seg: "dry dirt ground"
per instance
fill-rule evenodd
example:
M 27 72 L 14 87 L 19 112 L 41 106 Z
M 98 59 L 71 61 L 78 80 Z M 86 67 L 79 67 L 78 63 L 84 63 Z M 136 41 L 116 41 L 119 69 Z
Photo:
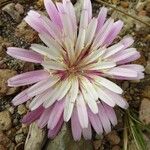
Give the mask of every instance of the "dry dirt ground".
M 7 85 L 7 79 L 17 74 L 39 68 L 41 66 L 26 63 L 9 57 L 6 53 L 6 48 L 9 46 L 16 46 L 24 48 L 28 48 L 32 42 L 40 42 L 36 32 L 29 27 L 23 20 L 29 10 L 32 9 L 41 11 L 45 11 L 43 5 L 43 0 L 0 0 L 0 150 L 21 150 L 25 149 L 36 150 L 75 150 L 119 150 L 123 149 L 123 133 L 126 127 L 124 119 L 125 113 L 122 109 L 116 108 L 116 112 L 118 117 L 118 125 L 114 127 L 112 132 L 107 135 L 99 136 L 94 134 L 92 141 L 85 141 L 83 140 L 77 143 L 73 141 L 68 127 L 65 124 L 59 135 L 53 141 L 47 140 L 45 130 L 39 130 L 34 123 L 29 130 L 29 126 L 20 123 L 21 118 L 26 114 L 28 110 L 29 102 L 15 107 L 11 103 L 12 98 L 26 87 L 16 88 L 9 88 Z M 120 38 L 126 35 L 131 35 L 134 37 L 135 41 L 134 45 L 141 54 L 141 58 L 135 62 L 144 65 L 145 69 L 145 78 L 139 82 L 133 82 L 123 81 L 118 83 L 124 90 L 124 96 L 130 104 L 130 110 L 136 114 L 138 118 L 143 124 L 148 126 L 150 123 L 150 56 L 150 26 L 147 24 L 150 24 L 150 0 L 103 0 L 103 2 L 107 2 L 112 6 L 126 13 L 126 14 L 117 11 L 107 5 L 109 9 L 109 15 L 113 15 L 113 17 L 122 19 L 125 23 L 125 25 L 121 33 L 118 38 Z M 93 10 L 93 14 L 97 15 L 98 11 L 103 4 L 97 0 L 92 0 Z M 135 142 L 131 137 L 130 139 L 129 145 L 128 149 L 135 150 Z M 149 141 L 150 135 L 143 129 L 144 140 Z M 127 15 L 127 14 L 130 14 L 136 18 Z M 140 21 L 136 20 L 137 17 Z M 24 147 L 26 140 L 26 146 Z M 75 4 L 76 0 L 73 1 Z

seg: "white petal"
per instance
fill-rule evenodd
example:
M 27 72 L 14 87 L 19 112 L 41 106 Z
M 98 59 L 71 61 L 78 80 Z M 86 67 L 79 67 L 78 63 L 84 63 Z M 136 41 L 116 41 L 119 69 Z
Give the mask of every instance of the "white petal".
M 110 62 L 105 62 L 101 61 L 103 62 L 99 62 L 97 63 L 91 64 L 85 67 L 85 69 L 90 70 L 99 70 L 108 69 L 112 68 L 116 66 L 116 63 L 114 62 L 108 61 Z
M 32 86 L 28 89 L 27 90 L 27 95 L 31 96 L 32 97 L 39 94 L 43 92 L 52 86 L 60 80 L 59 78 L 53 78 L 55 77 L 51 78 L 50 78 L 46 80 L 42 81 L 39 82 Z
M 106 93 L 108 92 L 105 92 L 104 88 L 100 87 L 97 86 L 96 89 L 98 93 L 100 99 L 110 106 L 113 107 L 115 106 L 115 100 L 114 102 L 113 97 L 111 97 L 111 96 Z
M 98 84 L 103 86 L 112 91 L 116 93 L 121 94 L 123 93 L 123 91 L 119 86 L 112 82 L 111 81 L 99 76 L 100 77 L 96 77 L 95 82 L 96 80 Z
M 91 44 L 92 41 L 94 37 L 97 26 L 97 22 L 98 23 L 96 18 L 93 18 L 89 24 L 86 32 L 85 40 L 85 44 L 86 46 Z
M 78 80 L 76 77 L 74 77 L 71 82 L 72 82 L 71 85 L 70 91 L 68 93 L 66 97 L 65 104 L 64 115 L 64 119 L 65 121 L 69 121 L 69 120 L 71 116 L 74 104 L 78 94 L 79 89 L 79 85 Z
M 47 47 L 43 46 L 39 44 L 32 44 L 30 48 L 34 51 L 35 51 L 45 56 L 46 56 L 51 59 L 57 60 L 58 59 L 58 55 L 54 52 L 52 51 Z
M 97 102 L 89 95 L 87 91 L 82 88 L 82 93 L 85 101 L 88 105 L 91 110 L 94 114 L 98 113 L 98 109 Z
M 92 84 L 87 78 L 83 77 L 81 78 L 81 82 L 86 91 L 92 96 L 94 100 L 97 100 L 98 98 L 98 94 Z
M 63 63 L 55 61 L 43 61 L 41 64 L 43 67 L 49 70 L 49 69 L 56 70 L 65 70 L 65 65 Z

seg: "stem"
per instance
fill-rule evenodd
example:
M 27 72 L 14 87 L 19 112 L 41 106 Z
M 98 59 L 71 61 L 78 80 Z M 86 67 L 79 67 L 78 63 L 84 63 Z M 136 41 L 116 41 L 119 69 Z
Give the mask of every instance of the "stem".
M 123 14 L 128 16 L 133 19 L 140 22 L 140 23 L 144 23 L 143 24 L 150 27 L 150 24 L 141 20 L 138 18 L 134 16 L 123 11 L 119 9 L 114 6 L 113 6 L 110 4 L 101 0 L 95 0 L 96 2 L 101 3 L 112 8 L 113 9 Z

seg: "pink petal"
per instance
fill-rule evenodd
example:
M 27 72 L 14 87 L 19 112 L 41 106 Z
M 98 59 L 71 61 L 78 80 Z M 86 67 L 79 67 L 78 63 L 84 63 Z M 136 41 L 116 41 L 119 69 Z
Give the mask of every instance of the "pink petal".
M 101 121 L 103 127 L 106 133 L 109 133 L 111 130 L 111 125 L 109 120 L 106 114 L 106 112 L 102 104 L 100 103 L 98 104 L 99 108 L 99 113 L 98 114 Z
M 50 106 L 49 108 L 45 109 L 40 117 L 37 121 L 38 126 L 41 128 L 45 127 L 48 122 L 49 116 L 51 114 L 51 110 L 52 110 Z
M 60 130 L 62 126 L 64 121 L 63 120 L 63 116 L 61 116 L 59 121 L 57 125 L 56 125 L 54 129 L 51 130 L 50 128 L 48 132 L 48 137 L 52 139 L 57 135 Z
M 102 103 L 106 112 L 107 115 L 109 119 L 113 126 L 115 126 L 117 123 L 117 119 L 114 109 L 108 105 L 104 103 Z
M 12 102 L 14 106 L 15 105 L 16 106 L 25 102 L 31 98 L 33 97 L 29 97 L 27 94 L 27 89 L 23 91 L 13 98 Z
M 103 132 L 102 125 L 100 120 L 97 114 L 94 114 L 88 107 L 88 115 L 90 122 L 92 125 L 97 134 L 102 134 Z
M 82 96 L 81 94 L 77 99 L 77 109 L 79 121 L 82 128 L 87 128 L 88 126 L 88 116 L 87 112 L 86 105 Z
M 62 100 L 60 101 L 55 103 L 51 112 L 49 115 L 48 124 L 48 128 L 50 129 L 54 129 L 60 119 L 60 118 L 62 115 L 64 108 L 64 101 Z
M 41 63 L 43 61 L 43 57 L 39 54 L 35 52 L 30 50 L 26 50 L 21 48 L 13 47 L 8 47 L 7 50 L 7 54 L 17 59 L 19 59 L 25 61 L 36 63 Z
M 105 42 L 104 42 L 107 46 L 110 45 L 117 36 L 121 30 L 123 26 L 123 22 L 120 20 L 118 21 L 117 21 L 114 23 L 110 32 L 105 40 Z
M 120 41 L 124 46 L 124 50 L 125 49 L 129 47 L 133 44 L 134 41 L 132 37 L 126 36 Z
M 76 106 L 73 111 L 73 113 L 71 119 L 71 124 L 72 134 L 75 141 L 79 141 L 81 138 L 81 133 L 82 131 L 81 126 L 79 122 L 77 111 Z
M 31 97 L 35 96 L 36 95 L 40 94 L 51 87 L 52 86 L 56 83 L 57 83 L 59 79 L 57 78 L 49 78 L 45 80 L 43 80 L 37 83 L 32 86 L 27 90 L 27 94 Z
M 18 75 L 17 75 L 13 77 L 8 80 L 8 86 L 19 87 L 17 86 L 22 86 L 35 83 L 40 81 L 43 80 L 47 79 L 49 77 L 49 73 L 43 70 L 38 70 L 36 71 L 32 71 Z
M 115 76 L 128 77 L 137 77 L 137 72 L 136 71 L 124 68 L 122 68 L 118 66 L 119 67 L 116 67 L 112 69 L 110 69 L 107 73 L 108 75 Z
M 44 0 L 44 4 L 47 12 L 52 21 L 56 24 L 61 28 L 62 28 L 62 23 L 57 9 L 55 5 L 52 1 L 53 0 Z
M 90 123 L 89 123 L 87 128 L 83 128 L 82 131 L 83 136 L 85 139 L 86 140 L 90 140 L 92 137 L 92 132 Z
M 31 10 L 28 12 L 28 14 L 24 19 L 33 29 L 40 33 L 48 33 L 48 30 L 45 28 L 43 22 L 44 24 L 44 21 L 39 13 L 35 11 Z
M 92 17 L 92 5 L 90 0 L 84 0 L 83 6 L 83 10 L 87 10 L 88 14 L 88 21 L 89 23 Z
M 98 18 L 98 23 L 96 33 L 98 33 L 98 32 L 102 27 L 106 19 L 108 9 L 106 7 L 102 7 L 100 10 L 99 15 L 98 13 L 98 17 L 97 20 Z
M 22 123 L 26 124 L 30 124 L 34 121 L 38 119 L 41 115 L 43 113 L 44 109 L 41 105 L 40 107 L 35 110 L 28 113 L 23 117 L 22 122 Z

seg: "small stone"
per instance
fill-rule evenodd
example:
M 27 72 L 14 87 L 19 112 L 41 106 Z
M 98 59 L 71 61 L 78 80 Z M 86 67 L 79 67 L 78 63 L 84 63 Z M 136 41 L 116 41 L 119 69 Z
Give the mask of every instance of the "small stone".
M 99 150 L 101 146 L 102 142 L 101 140 L 97 140 L 93 142 L 94 148 L 94 150 Z
M 11 87 L 13 88 L 9 87 L 8 88 L 7 81 L 10 77 L 12 77 L 17 74 L 17 72 L 12 70 L 6 69 L 0 69 L 0 80 L 1 78 L 0 83 L 0 94 L 10 95 L 15 93 L 16 92 L 18 88 L 17 88 Z
M 20 142 L 24 141 L 25 138 L 23 134 L 21 133 L 22 134 L 17 134 L 15 137 L 15 139 L 16 143 L 20 143 Z
M 144 90 L 143 91 L 142 95 L 144 95 L 142 96 L 150 99 L 150 86 L 146 86 Z
M 5 147 L 7 148 L 10 147 L 10 146 L 12 143 L 10 139 L 2 132 L 0 130 L 0 144 L 1 144 Z M 0 150 L 1 150 L 1 149 L 0 148 Z
M 6 150 L 6 148 L 2 145 L 0 145 L 0 150 Z
M 112 150 L 121 150 L 121 148 L 117 145 L 116 145 L 112 147 Z
M 107 136 L 108 141 L 113 145 L 116 145 L 120 143 L 120 137 L 118 136 L 116 131 L 111 131 L 113 132 L 110 132 Z
M 21 21 L 21 17 L 19 13 L 15 8 L 15 3 L 10 3 L 6 5 L 1 9 L 10 15 L 14 21 L 19 22 Z
M 8 111 L 12 114 L 14 114 L 14 107 L 12 106 L 8 108 Z
M 18 3 L 15 5 L 15 9 L 20 13 L 18 14 L 23 14 L 24 13 L 24 9 L 22 5 Z
M 122 85 L 122 87 L 125 91 L 128 87 L 129 89 L 129 82 L 128 81 L 124 81 Z
M 18 106 L 18 112 L 17 110 L 18 114 L 22 115 L 26 113 L 27 111 L 26 107 L 24 107 L 26 106 L 22 104 Z
M 150 99 L 144 98 L 141 103 L 139 114 L 139 119 L 146 124 L 150 124 Z
M 22 38 L 23 36 L 24 40 L 25 40 L 30 43 L 35 42 L 33 41 L 37 40 L 38 36 L 37 37 L 37 32 L 36 32 L 23 20 L 17 27 L 15 30 L 15 36 L 20 37 L 18 38 Z
M 0 130 L 7 130 L 11 128 L 12 124 L 10 113 L 7 111 L 4 111 L 0 112 Z
M 121 1 L 121 6 L 124 8 L 128 8 L 129 6 L 129 2 Z
M 145 72 L 148 74 L 150 74 L 150 61 L 148 61 L 146 67 L 145 68 Z

